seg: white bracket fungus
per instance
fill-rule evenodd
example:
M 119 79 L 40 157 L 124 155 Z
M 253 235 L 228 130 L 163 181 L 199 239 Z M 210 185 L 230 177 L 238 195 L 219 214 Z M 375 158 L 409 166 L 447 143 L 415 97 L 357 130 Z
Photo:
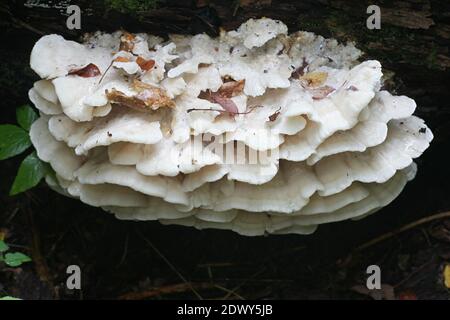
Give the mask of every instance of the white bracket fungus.
M 393 201 L 408 181 L 414 178 L 416 167 L 413 161 L 426 150 L 434 136 L 422 120 L 412 115 L 416 106 L 412 99 L 380 91 L 382 74 L 380 62 L 374 60 L 359 62 L 360 51 L 351 44 L 343 45 L 308 32 L 298 32 L 288 35 L 287 28 L 282 22 L 265 18 L 248 20 L 235 31 L 224 32 L 216 39 L 203 34 L 193 36 L 171 35 L 167 41 L 150 35 L 119 32 L 111 34 L 97 33 L 86 36 L 82 45 L 55 35 L 44 36 L 33 47 L 30 66 L 41 78 L 29 92 L 30 99 L 40 111 L 40 117 L 31 127 L 31 139 L 40 158 L 50 164 L 56 173 L 45 180 L 58 192 L 113 213 L 120 219 L 158 220 L 165 224 L 232 230 L 244 235 L 281 234 L 291 233 L 310 234 L 322 223 L 365 217 Z

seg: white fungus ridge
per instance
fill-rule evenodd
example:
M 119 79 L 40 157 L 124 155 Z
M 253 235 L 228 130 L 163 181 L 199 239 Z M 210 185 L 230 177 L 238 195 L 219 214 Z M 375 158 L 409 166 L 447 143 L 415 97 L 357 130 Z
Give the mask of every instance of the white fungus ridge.
M 345 44 L 310 33 L 301 31 L 290 34 L 282 22 L 263 18 L 248 20 L 236 30 L 222 33 L 216 39 L 201 33 L 193 36 L 171 35 L 165 39 L 146 34 L 132 34 L 122 31 L 109 34 L 98 32 L 86 36 L 83 43 L 69 41 L 58 35 L 45 35 L 34 45 L 30 60 L 31 68 L 42 78 L 29 90 L 29 97 L 41 114 L 29 132 L 40 159 L 50 164 L 56 174 L 45 177 L 47 183 L 58 192 L 115 214 L 119 219 L 158 220 L 164 224 L 231 230 L 249 236 L 268 234 L 312 234 L 319 224 L 365 217 L 393 201 L 416 172 L 414 160 L 427 149 L 434 136 L 423 120 L 413 115 L 417 104 L 407 96 L 396 96 L 381 89 L 382 71 L 378 60 L 358 61 L 361 53 L 352 43 Z

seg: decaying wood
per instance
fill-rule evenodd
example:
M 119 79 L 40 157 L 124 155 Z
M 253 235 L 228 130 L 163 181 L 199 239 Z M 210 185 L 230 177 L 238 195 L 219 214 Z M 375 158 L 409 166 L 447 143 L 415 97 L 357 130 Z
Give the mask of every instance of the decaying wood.
M 144 31 L 162 35 L 169 33 L 191 33 L 206 32 L 213 35 L 218 34 L 219 28 L 233 29 L 248 18 L 265 16 L 283 20 L 293 30 L 307 30 L 344 40 L 354 40 L 364 49 L 368 49 L 368 54 L 372 51 L 379 51 L 404 57 L 404 63 L 415 65 L 431 64 L 438 69 L 450 67 L 448 48 L 450 36 L 450 4 L 443 1 L 432 0 L 376 1 L 381 8 L 381 30 L 368 30 L 365 26 L 368 15 L 365 9 L 373 2 L 363 1 L 333 0 L 324 1 L 306 0 L 301 1 L 291 0 L 239 0 L 232 5 L 226 0 L 202 0 L 182 2 L 173 0 L 160 0 L 156 9 L 128 13 L 125 6 L 124 14 L 108 7 L 107 2 L 81 0 L 77 2 L 82 11 L 81 30 L 69 30 L 66 26 L 67 15 L 58 2 L 49 0 L 33 1 L 2 1 L 0 12 L 3 19 L 21 27 L 25 25 L 32 31 L 37 30 L 41 33 L 58 33 L 75 38 L 84 33 L 100 29 L 110 31 L 122 28 L 132 31 Z

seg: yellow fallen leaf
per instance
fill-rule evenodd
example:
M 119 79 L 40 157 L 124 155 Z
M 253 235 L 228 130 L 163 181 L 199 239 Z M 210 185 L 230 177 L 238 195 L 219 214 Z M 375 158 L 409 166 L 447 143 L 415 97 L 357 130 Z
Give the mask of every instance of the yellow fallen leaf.
M 316 87 L 320 86 L 327 80 L 328 74 L 325 72 L 310 72 L 300 77 L 300 80 L 304 82 L 309 87 Z
M 446 287 L 450 289 L 450 264 L 447 264 L 444 269 L 444 283 Z

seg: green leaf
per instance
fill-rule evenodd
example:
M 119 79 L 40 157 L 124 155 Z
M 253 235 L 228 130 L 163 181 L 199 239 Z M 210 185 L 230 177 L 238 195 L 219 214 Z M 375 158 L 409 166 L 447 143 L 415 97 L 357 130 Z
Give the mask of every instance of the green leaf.
M 0 240 L 0 253 L 7 252 L 5 251 L 9 250 L 9 247 L 8 246 L 4 241 Z
M 24 254 L 19 252 L 15 252 L 13 253 L 6 253 L 4 259 L 6 264 L 11 267 L 17 267 L 23 264 L 23 263 L 30 262 L 31 260 L 31 258 Z
M 10 296 L 3 296 L 5 297 L 1 297 L 0 300 L 5 300 L 3 301 L 10 300 L 23 300 L 21 299 Z
M 21 153 L 31 146 L 31 143 L 28 132 L 17 126 L 8 124 L 6 125 L 0 125 L 0 161 L 14 156 Z
M 37 157 L 36 152 L 33 152 L 24 159 L 20 166 L 16 177 L 10 191 L 10 195 L 15 195 L 25 191 L 32 188 L 37 185 L 40 181 L 45 175 L 47 170 L 44 162 L 43 162 Z
M 16 109 L 16 115 L 17 121 L 21 127 L 27 131 L 29 131 L 32 124 L 38 117 L 38 116 L 34 110 L 28 105 L 22 105 Z

